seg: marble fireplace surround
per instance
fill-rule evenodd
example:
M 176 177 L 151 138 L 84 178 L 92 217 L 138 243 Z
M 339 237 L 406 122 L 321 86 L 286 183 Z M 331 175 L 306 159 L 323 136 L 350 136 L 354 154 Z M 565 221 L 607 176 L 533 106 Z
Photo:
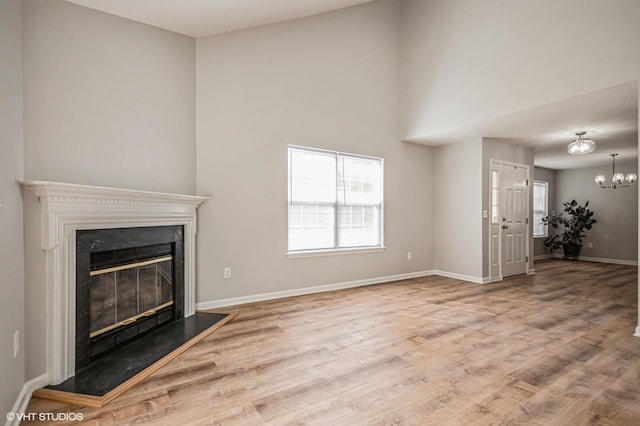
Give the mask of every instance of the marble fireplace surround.
M 42 181 L 26 181 L 21 183 L 38 197 L 40 208 L 40 248 L 44 251 L 46 263 L 38 266 L 44 270 L 45 283 L 41 288 L 46 289 L 46 373 L 48 384 L 55 385 L 75 375 L 75 343 L 76 235 L 76 230 L 176 225 L 184 225 L 184 317 L 193 315 L 195 311 L 195 258 L 196 208 L 210 198 L 198 196 L 162 193 Z

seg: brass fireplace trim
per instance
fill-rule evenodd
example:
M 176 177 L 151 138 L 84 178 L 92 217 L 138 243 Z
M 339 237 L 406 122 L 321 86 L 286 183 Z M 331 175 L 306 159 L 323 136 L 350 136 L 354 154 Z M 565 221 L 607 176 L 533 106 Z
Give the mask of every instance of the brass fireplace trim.
M 95 276 L 108 273 L 113 272 L 149 265 L 172 260 L 173 256 L 166 256 L 139 262 L 133 263 L 112 267 L 91 271 L 89 275 L 91 276 Z
M 90 338 L 93 338 L 121 326 L 131 324 L 140 318 L 154 315 L 157 311 L 169 306 L 173 305 L 174 301 L 170 301 L 151 309 L 146 311 L 113 324 L 98 330 L 90 333 Z

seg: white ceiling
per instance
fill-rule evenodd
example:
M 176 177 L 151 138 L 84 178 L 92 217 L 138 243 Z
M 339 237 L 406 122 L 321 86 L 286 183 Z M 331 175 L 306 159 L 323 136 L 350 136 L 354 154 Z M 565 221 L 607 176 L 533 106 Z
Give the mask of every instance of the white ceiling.
M 72 3 L 84 6 L 193 37 L 199 37 L 309 16 L 368 2 L 373 0 L 66 0 Z
M 626 84 L 531 108 L 436 134 L 427 135 L 410 141 L 427 145 L 439 145 L 473 137 L 488 137 L 501 139 L 535 148 L 535 165 L 555 169 L 561 169 L 598 166 L 610 163 L 609 153 L 620 153 L 619 160 L 638 158 L 638 85 L 636 81 Z M 367 2 L 372 0 L 65 0 L 81 5 L 190 36 L 199 37 L 210 35 L 318 14 Z M 597 144 L 596 152 L 585 155 L 569 155 L 565 147 L 574 139 L 576 131 L 585 131 Z
M 552 169 L 566 169 L 597 166 L 610 163 L 610 153 L 619 153 L 619 160 L 638 158 L 638 82 L 629 83 L 535 107 L 476 123 L 425 136 L 411 141 L 427 145 L 440 145 L 463 139 L 475 137 L 486 137 L 495 138 L 535 148 L 535 165 Z M 586 131 L 588 136 L 596 143 L 596 149 L 592 154 L 578 155 L 569 155 L 566 149 L 568 144 L 575 139 L 577 131 Z

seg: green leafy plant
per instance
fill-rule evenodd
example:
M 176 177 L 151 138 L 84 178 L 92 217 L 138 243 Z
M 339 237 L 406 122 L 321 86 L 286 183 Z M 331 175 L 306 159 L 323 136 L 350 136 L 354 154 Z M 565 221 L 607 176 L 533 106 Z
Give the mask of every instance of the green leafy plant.
M 561 233 L 555 233 L 545 239 L 544 245 L 552 250 L 556 250 L 565 246 L 581 246 L 583 237 L 585 237 L 584 230 L 590 230 L 597 220 L 593 218 L 594 212 L 588 208 L 589 202 L 587 201 L 584 206 L 580 206 L 574 199 L 573 201 L 564 203 L 564 211 L 558 214 L 554 211 L 552 214 L 542 219 L 542 222 L 548 225 L 555 230 L 560 229 Z

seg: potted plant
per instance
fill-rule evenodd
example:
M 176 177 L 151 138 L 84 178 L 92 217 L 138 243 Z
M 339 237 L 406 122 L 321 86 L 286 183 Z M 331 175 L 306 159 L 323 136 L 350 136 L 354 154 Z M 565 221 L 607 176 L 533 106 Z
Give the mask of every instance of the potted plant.
M 574 199 L 573 201 L 564 203 L 564 211 L 558 214 L 555 211 L 550 215 L 542 219 L 543 223 L 550 225 L 555 230 L 560 229 L 561 233 L 555 233 L 547 237 L 543 243 L 553 251 L 563 247 L 565 258 L 576 259 L 582 246 L 582 239 L 585 237 L 584 230 L 590 230 L 597 221 L 593 218 L 594 212 L 588 208 L 589 202 L 587 201 L 584 206 L 580 206 Z M 563 216 L 566 212 L 567 216 Z

